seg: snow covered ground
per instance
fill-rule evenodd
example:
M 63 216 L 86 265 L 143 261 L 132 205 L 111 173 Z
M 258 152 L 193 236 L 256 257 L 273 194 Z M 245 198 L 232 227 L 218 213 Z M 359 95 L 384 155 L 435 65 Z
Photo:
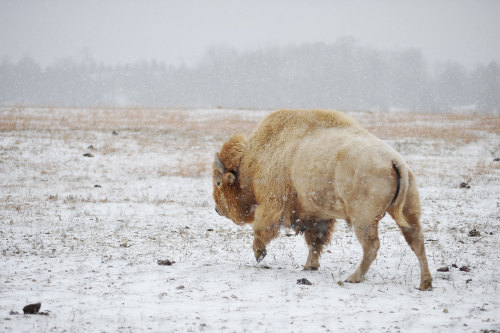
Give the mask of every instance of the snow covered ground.
M 308 253 L 303 238 L 283 229 L 281 236 L 270 244 L 267 257 L 258 265 L 253 257 L 251 228 L 237 226 L 214 212 L 210 169 L 213 155 L 228 136 L 237 131 L 247 133 L 269 112 L 246 110 L 67 109 L 36 108 L 0 108 L 0 332 L 248 332 L 500 332 L 499 274 L 500 258 L 500 162 L 493 159 L 500 157 L 500 120 L 497 115 L 451 114 L 447 115 L 394 112 L 351 112 L 351 116 L 395 147 L 406 158 L 418 181 L 421 195 L 426 248 L 435 289 L 427 292 L 418 291 L 419 263 L 390 217 L 385 217 L 380 226 L 381 248 L 365 282 L 353 285 L 341 282 L 357 267 L 361 257 L 361 249 L 352 231 L 340 220 L 333 239 L 321 258 L 321 268 L 316 272 L 302 271 Z M 23 306 L 37 301 L 48 315 L 23 315 Z M 313 285 L 297 285 L 297 279 L 308 279 Z M 171 261 L 172 265 L 159 265 L 158 260 Z M 445 266 L 449 271 L 437 272 Z

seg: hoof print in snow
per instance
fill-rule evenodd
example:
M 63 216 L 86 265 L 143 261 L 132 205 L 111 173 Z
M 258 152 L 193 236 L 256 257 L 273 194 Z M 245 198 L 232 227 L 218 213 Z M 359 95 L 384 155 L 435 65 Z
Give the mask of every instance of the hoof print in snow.
M 298 285 L 309 285 L 309 286 L 313 284 L 308 280 L 305 278 L 301 278 L 303 279 L 298 279 L 297 282 Z
M 448 266 L 443 266 L 445 267 L 442 267 L 436 270 L 439 272 L 449 272 L 450 270 Z
M 119 135 L 118 134 L 116 131 L 112 131 L 112 135 L 115 136 Z
M 470 268 L 469 267 L 464 265 L 465 266 L 460 267 L 459 270 L 462 271 L 466 272 L 470 272 Z
M 471 229 L 473 230 L 469 231 L 468 236 L 471 237 L 479 237 L 481 235 L 479 231 L 475 229 Z
M 82 155 L 85 157 L 94 157 L 94 155 L 90 153 L 86 153 Z
M 163 266 L 170 266 L 174 264 L 175 262 L 176 261 L 171 261 L 167 259 L 168 260 L 159 260 L 157 261 L 158 265 Z
M 23 313 L 26 314 L 38 314 L 41 306 L 41 303 L 33 303 L 35 304 L 30 304 L 25 306 L 23 309 Z

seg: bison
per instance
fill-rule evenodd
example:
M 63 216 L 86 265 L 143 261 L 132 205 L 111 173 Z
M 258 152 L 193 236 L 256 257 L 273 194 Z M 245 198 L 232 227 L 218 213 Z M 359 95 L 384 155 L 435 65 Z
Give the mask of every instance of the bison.
M 420 290 L 432 289 L 432 279 L 428 266 L 420 221 L 421 209 L 418 191 L 415 179 L 404 160 L 395 150 L 360 126 L 352 119 L 339 111 L 307 110 L 282 110 L 269 114 L 247 139 L 241 135 L 232 136 L 215 156 L 213 167 L 213 194 L 217 213 L 230 219 L 238 225 L 252 223 L 254 237 L 253 248 L 256 259 L 259 263 L 266 255 L 266 245 L 277 236 L 281 227 L 291 228 L 297 233 L 303 233 L 309 249 L 305 270 L 318 270 L 321 250 L 330 241 L 336 219 L 342 219 L 352 226 L 363 250 L 363 257 L 358 269 L 347 278 L 347 282 L 357 283 L 363 280 L 379 249 L 378 224 L 387 212 L 392 216 L 418 259 L 421 273 Z

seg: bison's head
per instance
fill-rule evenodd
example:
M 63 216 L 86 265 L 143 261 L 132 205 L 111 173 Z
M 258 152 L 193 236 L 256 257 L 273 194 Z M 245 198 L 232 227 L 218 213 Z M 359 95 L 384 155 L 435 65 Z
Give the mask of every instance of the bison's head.
M 242 136 L 238 135 L 232 137 L 229 141 L 224 144 L 220 152 L 215 154 L 215 159 L 213 165 L 213 194 L 217 213 L 230 219 L 237 224 L 241 225 L 253 222 L 255 207 L 255 200 L 253 195 L 251 182 L 247 175 L 243 174 L 240 167 L 246 145 L 245 139 Z

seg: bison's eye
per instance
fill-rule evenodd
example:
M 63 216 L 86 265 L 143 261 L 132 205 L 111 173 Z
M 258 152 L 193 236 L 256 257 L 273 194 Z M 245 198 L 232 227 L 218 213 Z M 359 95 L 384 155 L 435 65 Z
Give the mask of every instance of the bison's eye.
M 216 184 L 218 188 L 219 187 L 220 187 L 221 182 L 219 181 L 218 180 Z

